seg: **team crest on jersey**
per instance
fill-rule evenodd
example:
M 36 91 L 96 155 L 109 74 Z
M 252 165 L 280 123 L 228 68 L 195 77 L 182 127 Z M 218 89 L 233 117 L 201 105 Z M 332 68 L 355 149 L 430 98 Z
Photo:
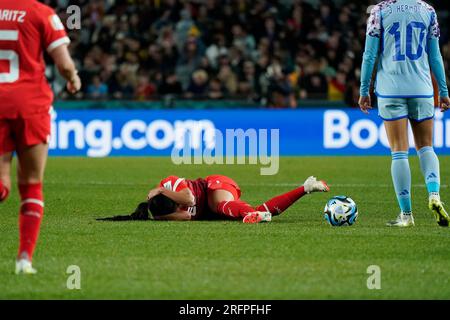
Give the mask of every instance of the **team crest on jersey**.
M 50 15 L 49 19 L 53 29 L 56 31 L 59 31 L 64 30 L 64 26 L 62 22 L 59 17 L 56 14 L 51 16 Z

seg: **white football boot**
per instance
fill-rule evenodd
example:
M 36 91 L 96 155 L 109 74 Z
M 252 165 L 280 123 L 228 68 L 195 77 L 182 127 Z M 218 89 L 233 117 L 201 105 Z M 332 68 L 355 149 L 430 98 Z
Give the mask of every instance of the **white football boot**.
M 444 227 L 448 227 L 450 222 L 450 218 L 443 205 L 438 194 L 431 194 L 429 197 L 429 209 L 432 211 L 438 225 Z
M 413 215 L 411 214 L 407 214 L 401 213 L 397 218 L 396 220 L 388 222 L 387 225 L 387 226 L 392 227 L 411 227 L 415 225 Z
M 254 224 L 264 222 L 268 222 L 272 221 L 272 214 L 269 212 L 253 212 L 251 213 L 250 213 L 243 218 L 243 223 L 250 224 Z
M 19 259 L 21 260 L 16 260 L 16 265 L 15 272 L 17 275 L 22 274 L 30 275 L 38 273 L 37 272 L 37 270 L 32 267 L 32 263 L 27 259 Z
M 318 181 L 314 176 L 312 176 L 308 178 L 303 185 L 306 193 L 321 192 L 328 192 L 330 189 L 326 183 L 327 182 L 322 181 Z

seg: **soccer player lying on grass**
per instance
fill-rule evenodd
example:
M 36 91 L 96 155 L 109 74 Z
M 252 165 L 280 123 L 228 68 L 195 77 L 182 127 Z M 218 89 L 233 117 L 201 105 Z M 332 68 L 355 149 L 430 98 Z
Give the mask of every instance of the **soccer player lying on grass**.
M 149 210 L 155 220 L 170 220 L 177 221 L 226 219 L 241 220 L 245 223 L 271 222 L 272 217 L 280 214 L 306 194 L 317 192 L 328 192 L 329 188 L 324 181 L 319 181 L 314 177 L 309 177 L 302 186 L 267 201 L 257 207 L 253 207 L 240 199 L 241 191 L 237 183 L 231 178 L 220 175 L 214 175 L 204 178 L 200 178 L 196 180 L 189 180 L 175 176 L 170 176 L 162 180 L 157 188 L 150 190 L 147 197 Z

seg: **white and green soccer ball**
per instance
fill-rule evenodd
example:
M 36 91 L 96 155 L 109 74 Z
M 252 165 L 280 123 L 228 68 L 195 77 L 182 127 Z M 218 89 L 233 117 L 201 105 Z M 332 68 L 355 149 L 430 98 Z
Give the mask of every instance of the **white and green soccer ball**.
M 356 203 L 350 198 L 346 196 L 335 196 L 328 201 L 325 207 L 324 212 L 324 216 L 330 225 L 335 226 L 349 226 L 353 225 L 356 221 L 358 217 L 358 209 Z

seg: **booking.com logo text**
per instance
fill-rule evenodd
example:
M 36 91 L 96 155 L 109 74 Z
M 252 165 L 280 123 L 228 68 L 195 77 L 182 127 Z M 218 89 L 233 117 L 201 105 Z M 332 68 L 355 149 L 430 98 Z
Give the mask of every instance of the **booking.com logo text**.
M 275 174 L 278 170 L 278 156 L 358 155 L 387 155 L 389 146 L 383 122 L 373 113 L 369 118 L 354 110 L 326 110 L 278 112 L 263 111 L 253 119 L 242 119 L 242 114 L 236 111 L 204 112 L 157 112 L 149 111 L 127 112 L 85 111 L 66 111 L 62 110 L 58 117 L 54 114 L 52 122 L 52 136 L 50 142 L 50 156 L 84 156 L 95 157 L 118 156 L 170 156 L 174 164 L 260 164 L 262 174 Z M 450 153 L 450 119 L 437 110 L 434 125 L 434 145 L 437 151 L 444 155 Z M 411 148 L 414 144 L 414 139 L 410 138 Z M 268 173 L 262 172 L 264 166 Z M 236 126 L 230 128 L 234 121 Z
M 261 175 L 275 175 L 279 169 L 279 129 L 253 129 L 225 129 L 224 134 L 209 120 L 176 120 L 172 122 L 162 119 L 158 119 L 147 122 L 140 119 L 131 119 L 123 124 L 119 124 L 112 120 L 93 119 L 88 121 L 82 121 L 78 119 L 58 119 L 55 111 L 52 115 L 52 132 L 49 144 L 50 149 L 73 154 L 75 150 L 82 151 L 89 157 L 107 157 L 117 150 L 120 155 L 125 150 L 133 151 L 140 155 L 145 155 L 146 150 L 165 151 L 165 154 L 170 154 L 173 163 L 177 165 L 184 164 L 223 164 L 230 165 L 239 164 L 262 165 L 260 171 Z
M 387 149 L 390 145 L 387 136 L 384 124 L 378 124 L 371 120 L 363 118 L 352 122 L 347 112 L 340 110 L 329 110 L 324 112 L 323 121 L 323 148 L 329 150 L 336 150 L 343 149 L 349 146 L 354 146 L 361 150 L 368 150 L 380 144 Z M 442 112 L 436 111 L 434 125 L 434 148 L 450 148 L 450 119 L 445 119 Z M 410 148 L 414 148 L 415 145 L 413 133 L 409 125 L 409 140 Z
M 180 148 L 185 140 L 184 136 L 188 134 L 191 138 L 191 144 L 194 148 L 203 144 L 201 139 L 204 139 L 207 145 L 213 147 L 211 138 L 214 138 L 215 126 L 210 120 L 197 120 L 175 121 L 172 123 L 166 120 L 155 120 L 148 122 L 138 119 L 133 119 L 126 122 L 122 125 L 117 135 L 113 137 L 114 129 L 119 125 L 111 120 L 94 119 L 87 121 L 82 121 L 78 119 L 58 120 L 56 113 L 52 113 L 52 132 L 49 144 L 50 150 L 54 150 L 69 151 L 74 149 L 79 150 L 85 150 L 88 157 L 105 157 L 110 155 L 113 150 L 117 150 L 128 149 L 134 151 L 139 151 L 148 148 L 156 150 L 164 150 L 174 148 Z

